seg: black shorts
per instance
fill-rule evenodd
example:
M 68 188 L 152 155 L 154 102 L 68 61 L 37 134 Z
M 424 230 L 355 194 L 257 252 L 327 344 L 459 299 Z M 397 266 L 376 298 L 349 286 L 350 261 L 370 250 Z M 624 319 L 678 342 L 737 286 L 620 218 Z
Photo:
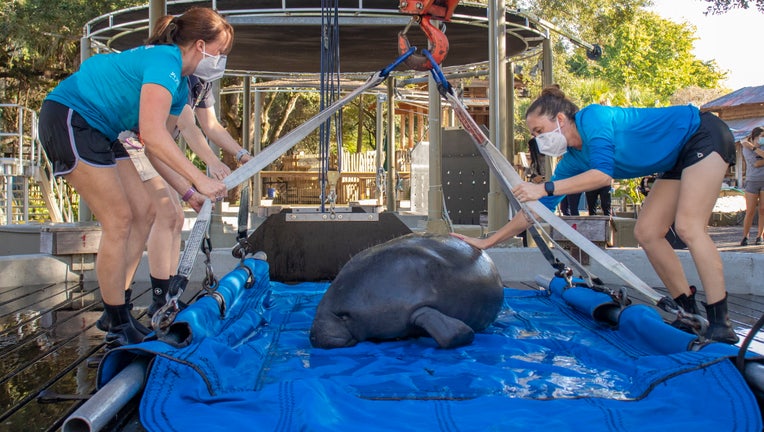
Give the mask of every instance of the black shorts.
M 681 150 L 676 163 L 670 170 L 661 174 L 659 178 L 677 180 L 681 178 L 682 170 L 700 161 L 713 152 L 717 153 L 731 166 L 736 164 L 735 140 L 727 124 L 712 113 L 707 112 L 700 115 L 700 125 L 698 129 L 689 139 Z
M 116 165 L 116 160 L 130 157 L 119 140 L 110 140 L 102 133 L 88 124 L 84 118 L 68 107 L 55 101 L 45 100 L 42 105 L 39 116 L 39 135 L 42 146 L 53 167 L 53 174 L 58 176 L 70 173 L 80 160 L 90 165 L 107 167 Z

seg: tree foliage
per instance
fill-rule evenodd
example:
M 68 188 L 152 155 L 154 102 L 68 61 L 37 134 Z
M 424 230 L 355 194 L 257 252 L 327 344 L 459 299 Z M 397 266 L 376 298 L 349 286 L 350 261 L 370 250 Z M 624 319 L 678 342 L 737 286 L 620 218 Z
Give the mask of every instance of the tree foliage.
M 748 9 L 754 6 L 761 12 L 764 13 L 764 0 L 703 0 L 709 4 L 707 8 L 707 13 L 716 14 L 723 14 L 735 9 Z
M 0 34 L 5 43 L 0 52 L 0 100 L 7 103 L 16 103 L 35 109 L 39 108 L 43 98 L 58 82 L 72 73 L 79 63 L 79 42 L 83 34 L 82 29 L 86 22 L 105 13 L 142 3 L 137 0 L 5 0 L 0 6 Z
M 664 19 L 653 13 L 643 11 L 635 14 L 631 20 L 623 23 L 611 31 L 611 43 L 604 47 L 602 59 L 597 62 L 589 63 L 588 72 L 591 76 L 604 79 L 615 88 L 648 90 L 654 92 L 660 103 L 666 103 L 676 91 L 689 86 L 696 86 L 702 88 L 715 88 L 725 76 L 714 61 L 704 62 L 696 58 L 692 52 L 693 42 L 698 39 L 694 36 L 695 27 L 685 23 L 680 24 Z

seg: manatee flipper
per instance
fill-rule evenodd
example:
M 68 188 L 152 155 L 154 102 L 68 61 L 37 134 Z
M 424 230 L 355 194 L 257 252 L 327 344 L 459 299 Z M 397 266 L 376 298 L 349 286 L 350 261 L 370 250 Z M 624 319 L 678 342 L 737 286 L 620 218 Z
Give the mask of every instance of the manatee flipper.
M 431 307 L 421 307 L 413 312 L 411 318 L 411 323 L 425 330 L 438 343 L 441 348 L 453 348 L 466 345 L 471 344 L 474 338 L 474 333 L 473 329 L 460 320 L 450 317 Z

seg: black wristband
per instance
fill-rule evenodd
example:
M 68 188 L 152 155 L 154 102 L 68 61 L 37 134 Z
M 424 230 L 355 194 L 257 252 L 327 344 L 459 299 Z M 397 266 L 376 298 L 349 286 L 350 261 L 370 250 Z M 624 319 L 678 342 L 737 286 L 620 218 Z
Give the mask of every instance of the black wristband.
M 554 194 L 554 189 L 555 191 L 554 183 L 551 181 L 549 181 L 544 183 L 544 188 L 547 194 L 547 196 L 553 196 Z

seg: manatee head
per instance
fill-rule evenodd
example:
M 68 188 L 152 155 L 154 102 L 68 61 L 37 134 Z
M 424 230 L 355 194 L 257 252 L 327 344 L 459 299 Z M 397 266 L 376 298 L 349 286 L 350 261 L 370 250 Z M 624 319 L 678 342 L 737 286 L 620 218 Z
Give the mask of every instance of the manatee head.
M 350 315 L 341 311 L 336 312 L 331 310 L 327 307 L 318 307 L 310 332 L 310 342 L 313 347 L 329 349 L 329 348 L 348 347 L 356 345 L 358 341 L 351 332 L 349 326 Z

